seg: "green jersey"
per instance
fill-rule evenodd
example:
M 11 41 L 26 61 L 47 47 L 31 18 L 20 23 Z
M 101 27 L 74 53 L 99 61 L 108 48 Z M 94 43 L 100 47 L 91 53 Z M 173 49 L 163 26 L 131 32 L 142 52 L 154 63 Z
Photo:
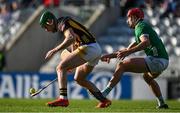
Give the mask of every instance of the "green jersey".
M 166 50 L 164 45 L 162 41 L 158 36 L 157 34 L 150 25 L 143 21 L 139 21 L 137 25 L 135 27 L 135 40 L 138 45 L 141 41 L 140 42 L 140 37 L 143 35 L 148 35 L 149 37 L 150 42 L 150 46 L 144 49 L 145 52 L 147 56 L 152 56 L 156 57 L 161 58 L 169 59 L 169 57 Z

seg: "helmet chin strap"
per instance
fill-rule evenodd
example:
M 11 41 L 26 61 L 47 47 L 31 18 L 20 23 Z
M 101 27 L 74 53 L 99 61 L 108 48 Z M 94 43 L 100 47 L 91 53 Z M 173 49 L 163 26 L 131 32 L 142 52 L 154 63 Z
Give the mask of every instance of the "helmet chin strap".
M 135 23 L 137 26 L 137 23 L 142 19 L 138 18 Z
M 140 20 L 140 18 L 137 18 L 133 17 L 132 19 L 133 25 L 134 28 Z
M 53 20 L 50 20 L 45 23 L 48 25 L 53 25 Z

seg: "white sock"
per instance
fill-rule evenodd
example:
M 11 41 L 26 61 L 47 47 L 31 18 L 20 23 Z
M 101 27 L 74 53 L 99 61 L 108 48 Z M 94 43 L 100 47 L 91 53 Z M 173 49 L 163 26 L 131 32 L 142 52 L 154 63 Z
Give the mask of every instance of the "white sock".
M 67 96 L 60 95 L 59 98 L 63 99 L 67 99 Z

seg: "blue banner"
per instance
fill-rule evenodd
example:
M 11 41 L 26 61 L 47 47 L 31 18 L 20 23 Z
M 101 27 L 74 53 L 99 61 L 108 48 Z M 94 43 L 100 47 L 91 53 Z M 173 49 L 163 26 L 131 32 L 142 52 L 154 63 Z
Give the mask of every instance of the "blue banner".
M 0 98 L 30 98 L 29 89 L 33 87 L 37 90 L 48 84 L 50 81 L 56 78 L 56 74 L 54 73 L 5 73 L 0 73 Z M 132 84 L 131 80 L 132 80 L 131 76 L 129 74 L 125 74 L 122 78 L 120 82 L 116 85 L 108 96 L 108 98 L 113 99 L 131 99 L 132 97 Z M 87 90 L 78 85 L 74 80 L 74 78 L 73 74 L 69 74 L 68 77 L 68 96 L 69 98 L 78 99 L 93 98 L 88 94 Z M 110 71 L 100 71 L 98 72 L 94 72 L 88 76 L 88 80 L 89 80 L 93 83 L 101 90 L 105 87 L 112 76 L 113 73 Z M 38 95 L 32 98 L 54 98 L 59 96 L 59 91 L 58 84 L 59 83 L 55 82 L 52 84 L 43 91 Z

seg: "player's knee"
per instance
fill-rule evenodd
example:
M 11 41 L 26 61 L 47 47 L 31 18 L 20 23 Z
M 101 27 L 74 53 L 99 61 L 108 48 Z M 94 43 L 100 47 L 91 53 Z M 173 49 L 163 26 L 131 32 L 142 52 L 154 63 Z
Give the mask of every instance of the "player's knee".
M 153 78 L 146 73 L 144 73 L 143 77 L 146 83 L 149 84 L 152 82 Z
M 157 78 L 161 73 L 153 73 L 150 75 L 154 78 Z
M 61 71 L 61 66 L 59 65 L 56 67 L 56 71 L 59 72 Z
M 74 77 L 75 82 L 79 83 L 80 81 L 78 78 Z
M 78 78 L 74 78 L 74 79 L 79 85 L 84 86 L 84 82 L 85 83 L 83 79 Z
M 123 72 L 125 71 L 125 67 L 124 64 L 121 63 L 116 66 L 116 71 L 122 71 L 120 72 L 124 71 Z
M 56 71 L 59 72 L 66 69 L 64 64 L 60 63 L 56 68 Z

